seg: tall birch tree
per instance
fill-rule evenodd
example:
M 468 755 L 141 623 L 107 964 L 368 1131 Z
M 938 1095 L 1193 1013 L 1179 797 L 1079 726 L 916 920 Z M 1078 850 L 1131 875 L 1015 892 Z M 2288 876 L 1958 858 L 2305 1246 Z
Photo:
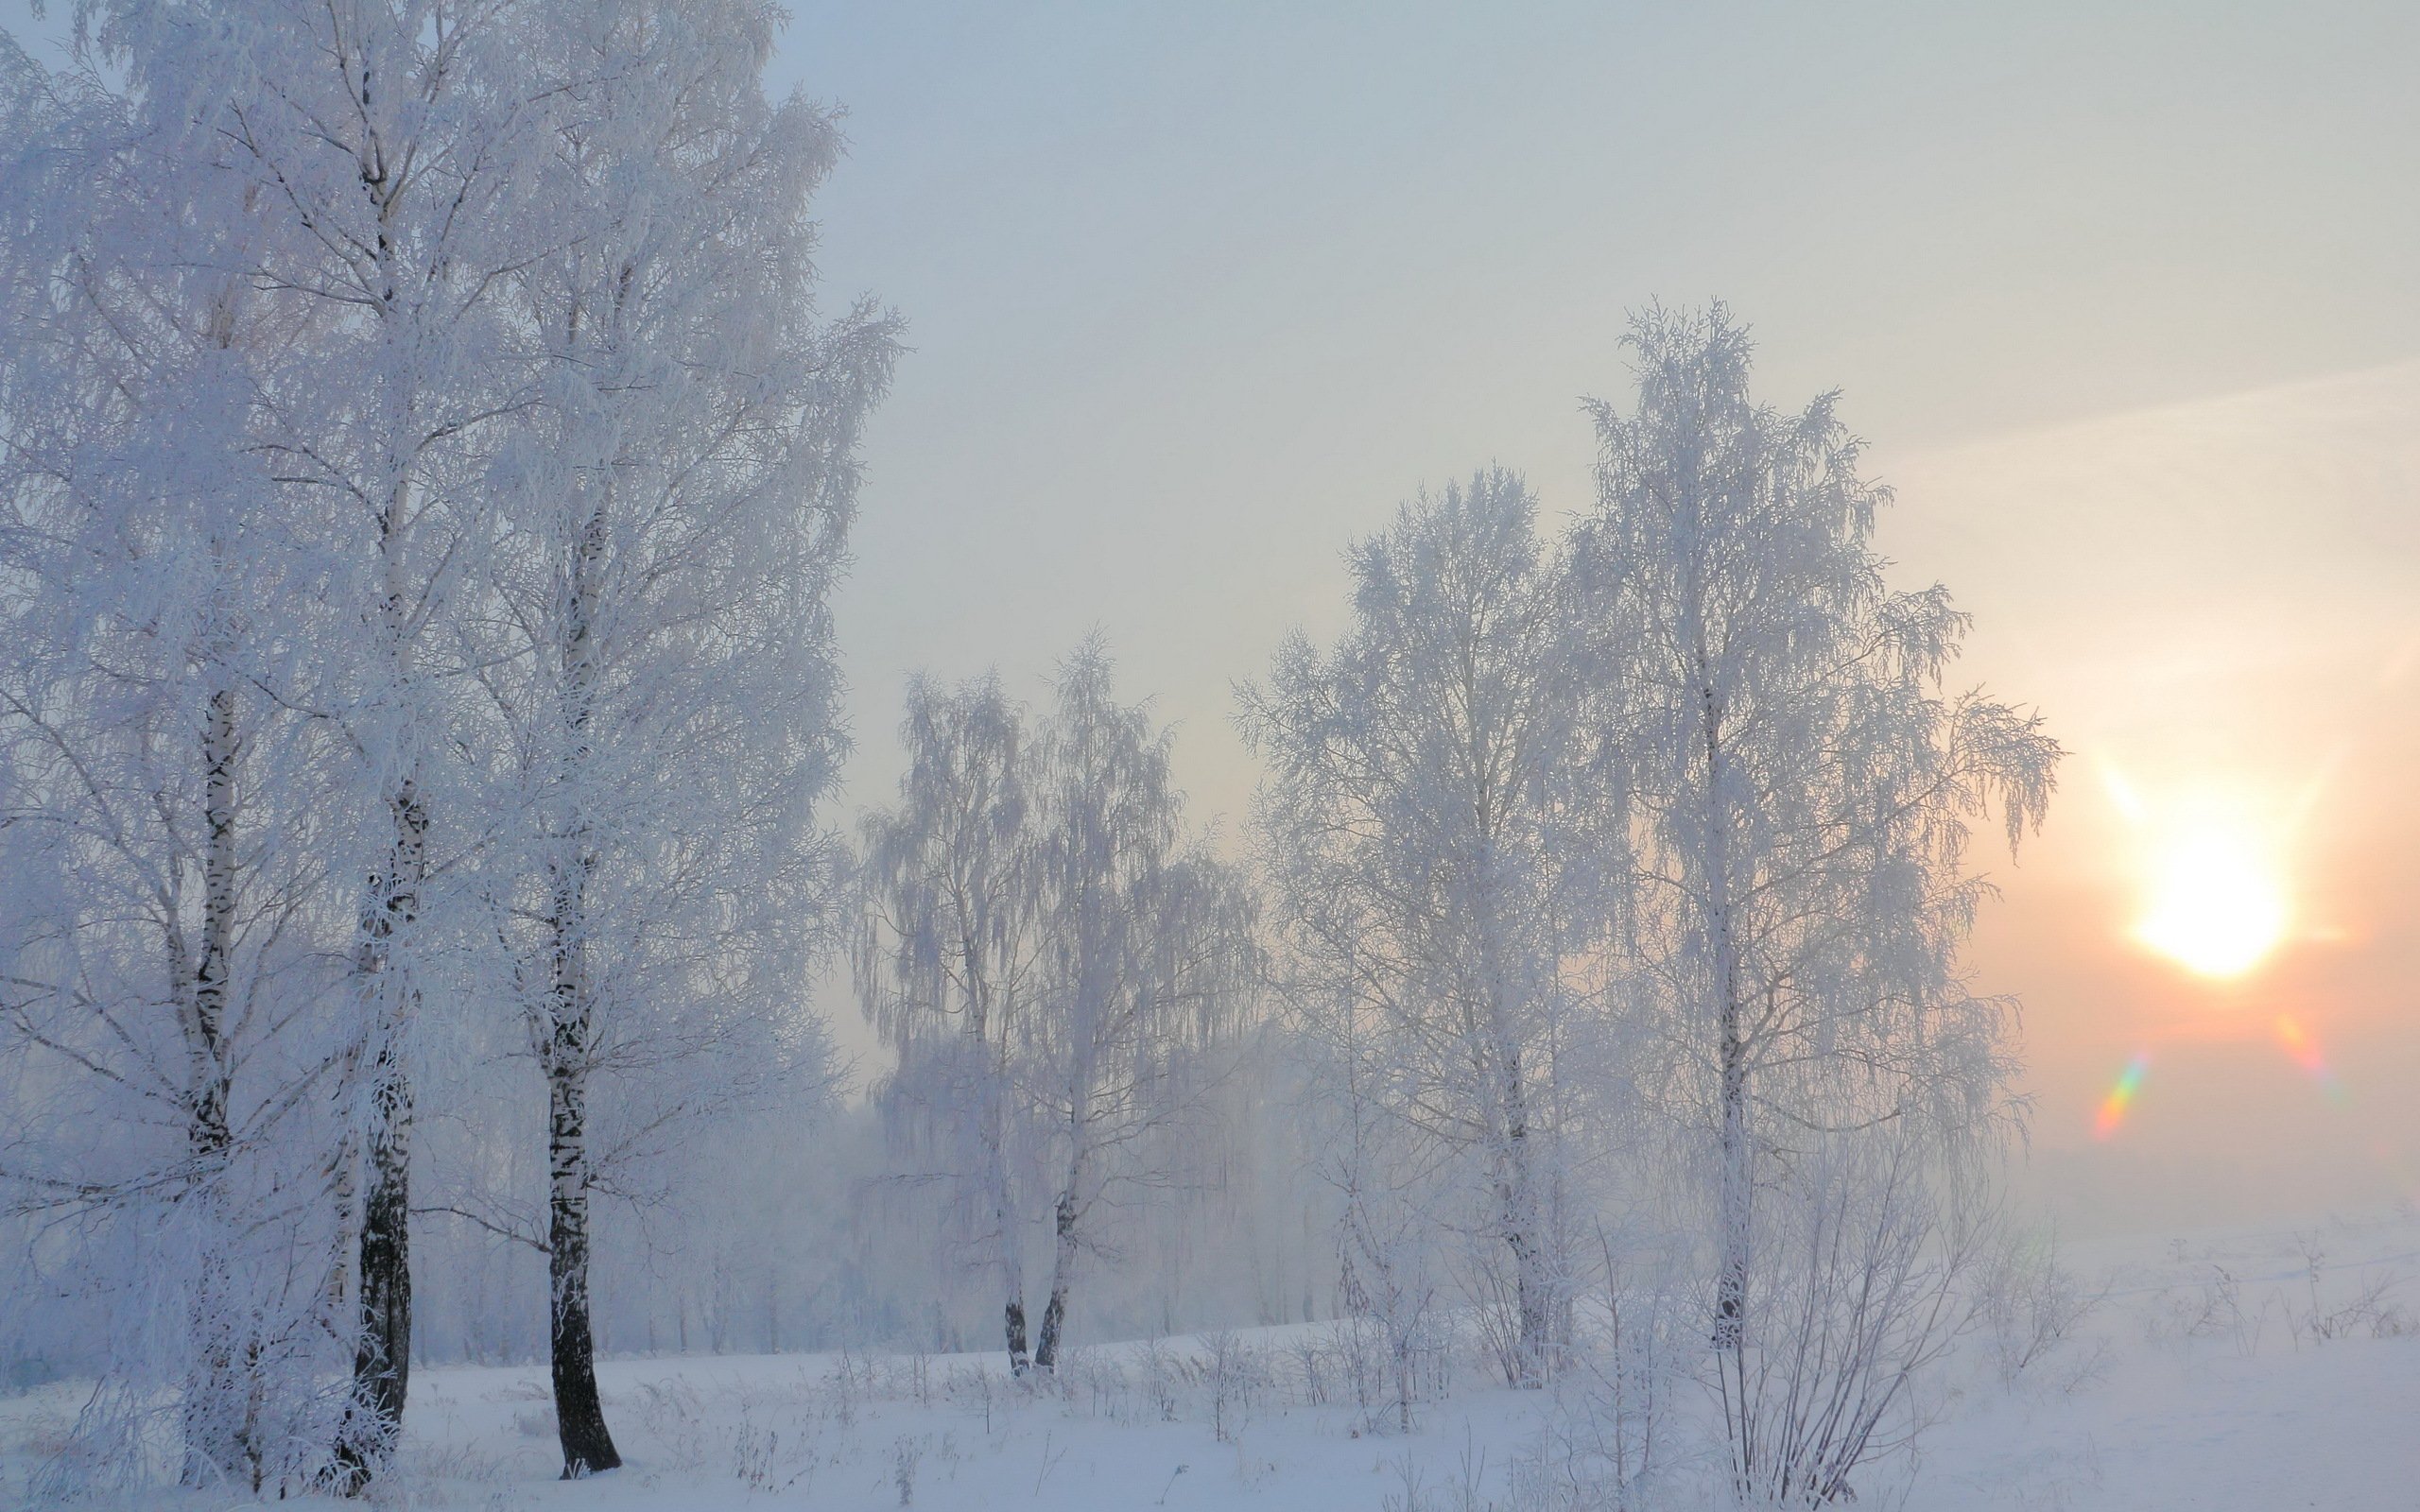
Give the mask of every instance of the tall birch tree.
M 1168 771 L 1169 731 L 1153 728 L 1144 708 L 1117 702 L 1107 648 L 1096 636 L 1080 645 L 1059 669 L 1033 795 L 1035 914 L 1041 952 L 1038 1010 L 1021 1020 L 1021 1080 L 1043 1131 L 1040 1145 L 1050 1202 L 1051 1274 L 1032 1362 L 1038 1370 L 1055 1370 L 1079 1268 L 1099 1242 L 1098 1207 L 1122 1184 L 1153 1182 L 1167 1169 L 1150 1146 L 1198 1108 L 1209 1050 L 1233 1032 L 1253 1004 L 1258 973 L 1253 933 L 1256 904 L 1242 880 L 1189 833 Z
M 1571 690 L 1562 677 L 1555 569 L 1536 535 L 1534 500 L 1517 475 L 1493 469 L 1403 507 L 1391 529 L 1352 548 L 1353 623 L 1325 654 L 1298 634 L 1282 648 L 1268 683 L 1244 692 L 1243 726 L 1268 766 L 1259 802 L 1265 863 L 1276 882 L 1294 999 L 1308 1027 L 1361 1064 L 1350 1083 L 1434 1151 L 1472 1162 L 1477 1228 L 1511 1260 L 1515 1335 L 1508 1374 L 1517 1384 L 1537 1385 L 1547 1368 L 1562 1276 L 1554 1224 L 1561 1110 L 1558 1059 L 1572 1000 L 1561 977 L 1554 782 L 1564 754 Z
M 329 1239 L 304 1188 L 337 1058 L 309 1008 L 328 985 L 319 955 L 331 942 L 324 853 L 336 832 L 322 732 L 279 704 L 291 646 L 329 628 L 309 598 L 292 591 L 274 480 L 251 451 L 247 401 L 254 370 L 308 338 L 307 327 L 216 263 L 244 225 L 186 216 L 155 180 L 153 146 L 126 110 L 87 77 L 31 78 L 31 64 L 0 52 L 0 69 L 52 107 L 17 121 L 21 150 L 0 165 L 0 845 L 9 884 L 0 908 L 0 1058 L 22 1098 L 0 1133 L 0 1200 L 92 1238 L 84 1274 L 145 1300 L 120 1310 L 102 1349 L 107 1373 L 78 1435 L 93 1460 L 140 1466 L 147 1401 L 174 1391 L 184 1483 L 256 1490 L 286 1479 L 319 1406 L 319 1287 L 294 1275 L 297 1236 Z
M 896 806 L 869 816 L 863 827 L 865 897 L 854 955 L 856 988 L 866 1014 L 899 1058 L 881 1093 L 894 1126 L 940 1157 L 962 1246 L 990 1275 L 1002 1299 L 1004 1341 L 1012 1373 L 1022 1375 L 1031 1362 L 1024 1276 L 1025 1183 L 1022 1160 L 1032 1130 L 1019 1097 L 1021 1019 L 1036 1009 L 1035 878 L 1028 767 L 1033 759 L 1021 714 L 993 675 L 950 690 L 919 676 L 909 683 L 901 736 L 908 755 Z
M 588 8 L 558 17 L 549 177 L 579 234 L 508 277 L 541 376 L 490 476 L 501 511 L 478 570 L 479 683 L 511 758 L 485 801 L 501 817 L 492 895 L 547 1099 L 549 1351 L 566 1478 L 618 1466 L 595 1382 L 590 1314 L 591 1194 L 611 1162 L 664 1139 L 708 1106 L 732 1102 L 774 1061 L 786 1000 L 838 930 L 838 843 L 816 819 L 844 750 L 835 649 L 825 607 L 856 510 L 856 435 L 888 379 L 896 346 L 891 320 L 866 304 L 826 320 L 815 306 L 809 198 L 838 153 L 834 123 L 801 97 L 769 102 L 762 87 L 775 20 L 759 6 L 630 4 Z
M 1757 1323 L 1749 1314 L 1759 1193 L 1839 1139 L 1882 1127 L 1951 1156 L 1985 1138 L 2006 1108 L 2008 1004 L 1970 993 L 1956 955 L 1989 885 L 1964 864 L 1972 822 L 1996 808 L 2011 848 L 2042 816 L 2059 751 L 2033 716 L 1979 692 L 1948 693 L 1943 685 L 1967 623 L 1942 587 L 1893 591 L 1870 538 L 1888 491 L 1860 474 L 1861 453 L 1827 395 L 1790 414 L 1752 398 L 1748 335 L 1719 304 L 1700 314 L 1651 309 L 1631 328 L 1639 394 L 1631 413 L 1593 403 L 1600 450 L 1598 507 L 1576 533 L 1576 592 L 1594 648 L 1593 756 L 1619 810 L 1616 914 L 1629 956 L 1621 988 L 1662 1057 L 1646 1075 L 1709 1159 L 1714 1242 L 1711 1337 L 1734 1435 L 1735 1474 L 1753 1491 L 1759 1465 L 1743 1437 Z

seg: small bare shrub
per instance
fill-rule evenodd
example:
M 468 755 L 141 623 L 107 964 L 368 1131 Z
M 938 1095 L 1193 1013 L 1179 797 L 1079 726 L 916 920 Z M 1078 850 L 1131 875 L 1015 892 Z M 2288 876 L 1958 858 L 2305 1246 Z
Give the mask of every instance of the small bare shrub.
M 844 1349 L 837 1357 L 829 1373 L 821 1383 L 821 1406 L 835 1425 L 844 1430 L 854 1427 L 860 1403 L 874 1393 L 874 1361 L 870 1355 L 861 1362 Z
M 1981 1311 L 1992 1360 L 2003 1385 L 2014 1385 L 2030 1369 L 2038 1372 L 2051 1358 L 2075 1353 L 2081 1325 L 2105 1303 L 2109 1287 L 2088 1288 L 2058 1263 L 2055 1239 L 2046 1236 L 2014 1240 L 1996 1255 L 1982 1280 Z M 2079 1363 L 2064 1361 L 2055 1378 L 2060 1389 L 2071 1391 L 2096 1378 L 2105 1366 L 2106 1344 L 2095 1339 Z
M 1382 1512 L 1430 1512 L 1429 1503 L 1425 1493 L 1426 1473 L 1409 1451 L 1390 1464 L 1400 1488 L 1383 1493 L 1380 1503 Z
M 742 1404 L 739 1419 L 727 1438 L 732 1474 L 741 1485 L 753 1491 L 786 1492 L 811 1476 L 815 1464 L 811 1436 L 794 1432 L 786 1441 L 782 1432 L 771 1424 L 757 1421 L 751 1406 Z
M 2246 1309 L 2240 1281 L 2228 1267 L 2211 1261 L 2190 1288 L 2173 1284 L 2162 1290 L 2146 1321 L 2146 1335 L 2154 1342 L 2220 1337 L 2230 1339 L 2239 1356 L 2256 1356 L 2268 1320 L 2268 1303 Z
M 1201 1336 L 1206 1355 L 1205 1371 L 1211 1401 L 1214 1435 L 1219 1441 L 1230 1441 L 1233 1424 L 1256 1408 L 1270 1384 L 1271 1375 L 1265 1350 L 1248 1343 L 1233 1330 L 1219 1330 Z
M 943 1386 L 943 1396 L 954 1404 L 980 1410 L 987 1436 L 992 1429 L 997 1383 L 990 1371 L 977 1364 L 952 1366 Z
M 2297 1342 L 2308 1336 L 2315 1345 L 2351 1337 L 2388 1338 L 2413 1332 L 2410 1314 L 2388 1296 L 2410 1280 L 2402 1272 L 2363 1271 L 2356 1295 L 2346 1302 L 2331 1306 L 2323 1299 L 2323 1275 L 2327 1269 L 2325 1253 L 2315 1236 L 2296 1235 L 2303 1261 L 2308 1305 L 2300 1314 L 2289 1309 L 2289 1327 Z
M 908 1353 L 892 1358 L 890 1394 L 914 1401 L 919 1407 L 929 1407 L 932 1400 L 932 1356 L 921 1347 Z
M 1164 1339 L 1151 1339 L 1142 1346 L 1136 1357 L 1141 1388 L 1149 1404 L 1155 1410 L 1162 1421 L 1176 1422 L 1182 1399 L 1199 1370 Z
M 1684 1456 L 1672 1447 L 1675 1397 L 1693 1384 L 1690 1368 L 1701 1357 L 1705 1344 L 1703 1294 L 1693 1268 L 1683 1259 L 1651 1251 L 1616 1253 L 1615 1243 L 1599 1231 L 1602 1301 L 1580 1311 L 1564 1373 L 1554 1384 L 1532 1444 L 1505 1466 L 1510 1512 L 1642 1512 L 1668 1505 L 1674 1469 Z
M 1971 1284 L 1983 1234 L 1944 1210 L 1920 1144 L 1894 1130 L 1836 1139 L 1806 1158 L 1764 1202 L 1758 1245 L 1750 1272 L 1740 1346 L 1715 1361 L 1733 1493 L 1752 1504 L 1811 1509 L 1853 1499 L 1893 1460 L 1902 1460 L 1929 1418 L 1916 1406 L 1916 1384 L 1972 1321 Z
M 641 1382 L 637 1406 L 640 1419 L 648 1432 L 665 1446 L 669 1462 L 680 1469 L 698 1469 L 706 1462 L 708 1438 L 701 1403 L 695 1388 L 680 1377 Z
M 1288 1349 L 1295 1363 L 1297 1386 L 1303 1405 L 1323 1405 L 1328 1398 L 1328 1379 L 1333 1351 L 1329 1339 L 1317 1332 L 1305 1332 L 1292 1341 Z
M 1080 1396 L 1090 1416 L 1119 1421 L 1132 1388 L 1123 1368 L 1110 1353 L 1095 1346 L 1070 1348 L 1062 1358 L 1061 1370 L 1067 1398 L 1072 1403 Z

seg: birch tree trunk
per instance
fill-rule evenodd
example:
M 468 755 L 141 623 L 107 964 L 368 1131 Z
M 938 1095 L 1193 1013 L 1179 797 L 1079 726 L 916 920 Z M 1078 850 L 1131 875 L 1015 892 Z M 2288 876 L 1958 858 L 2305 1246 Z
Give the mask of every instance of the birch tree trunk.
M 1047 1374 L 1055 1371 L 1078 1247 L 1079 1207 L 1075 1190 L 1076 1169 L 1071 1166 L 1068 1188 L 1063 1191 L 1054 1207 L 1054 1259 L 1052 1283 L 1043 1316 L 1033 1364 L 1035 1368 Z
M 617 1468 L 621 1462 L 604 1420 L 595 1372 L 589 1276 L 591 1253 L 585 1058 L 589 1050 L 579 946 L 568 939 L 557 956 L 562 967 L 556 985 L 561 1007 L 548 1055 L 550 1188 L 548 1250 L 550 1292 L 550 1370 L 565 1480 Z
M 223 1040 L 232 970 L 235 909 L 234 778 L 237 754 L 234 692 L 222 683 L 208 697 L 202 753 L 205 778 L 203 881 L 204 896 L 202 948 L 195 976 L 188 1040 L 194 1076 L 191 1091 L 191 1139 L 198 1175 L 213 1174 L 225 1161 L 231 1143 L 229 1111 L 231 1073 L 225 1059 Z
M 1035 1350 L 1034 1367 L 1046 1374 L 1055 1371 L 1063 1332 L 1067 1302 L 1080 1248 L 1080 1194 L 1091 1151 L 1092 1131 L 1087 1114 L 1091 1098 L 1090 1057 L 1080 1057 L 1079 1088 L 1070 1098 L 1069 1156 L 1064 1180 L 1053 1207 L 1053 1275 Z
M 347 1494 L 358 1494 L 399 1440 L 407 1394 L 411 1334 L 411 1279 L 409 1265 L 409 1168 L 414 1104 L 405 1041 L 417 1006 L 417 988 L 395 946 L 417 926 L 426 877 L 427 809 L 415 774 L 410 734 L 394 733 L 399 767 L 387 800 L 392 834 L 382 874 L 372 877 L 359 929 L 354 975 L 366 1011 L 368 1119 L 363 1150 L 365 1173 L 356 1274 L 359 1328 L 354 1369 L 354 1413 L 337 1451 L 337 1485 Z M 378 618 L 390 696 L 398 702 L 388 717 L 398 723 L 407 720 L 411 665 L 404 551 L 411 490 L 404 469 L 398 464 L 378 529 L 384 578 Z
M 1507 1119 L 1503 1175 L 1499 1184 L 1500 1224 L 1515 1264 L 1516 1355 L 1513 1385 L 1532 1388 L 1541 1385 L 1547 1366 L 1553 1283 L 1547 1268 L 1548 1249 L 1541 1233 L 1529 1112 L 1517 1049 L 1508 1050 L 1506 1077 Z
M 194 1365 L 182 1412 L 187 1459 L 182 1478 L 188 1485 L 259 1484 L 259 1450 L 250 1442 L 241 1403 L 246 1394 L 246 1373 L 233 1336 L 234 1299 L 226 1246 L 223 1178 L 232 1155 L 231 1074 L 224 1041 L 234 936 L 235 890 L 234 777 L 238 753 L 234 693 L 220 678 L 207 700 L 200 752 L 204 774 L 202 941 L 185 1002 L 185 1039 L 190 1071 L 186 1096 L 192 1199 L 199 1208 L 200 1246 L 192 1312 Z
M 1698 714 L 1704 765 L 1703 883 L 1712 956 L 1712 989 L 1716 995 L 1720 1176 L 1717 1291 L 1712 1342 L 1719 1369 L 1745 1405 L 1744 1350 L 1747 1279 L 1750 1264 L 1752 1170 L 1747 1122 L 1747 1032 L 1741 1014 L 1738 949 L 1730 868 L 1729 816 L 1725 794 L 1723 708 L 1710 671 L 1702 621 L 1693 606 L 1688 615 L 1699 674 Z
M 355 971 L 371 1010 L 372 1045 L 366 1068 L 369 1114 L 362 1153 L 366 1180 L 361 1211 L 356 1272 L 358 1334 L 353 1373 L 355 1415 L 337 1451 L 337 1486 L 348 1495 L 361 1491 L 399 1439 L 408 1385 L 412 1288 L 409 1262 L 409 1165 L 414 1103 L 403 1041 L 415 993 L 394 956 L 393 938 L 416 924 L 424 877 L 427 814 L 415 783 L 406 780 L 389 801 L 395 832 L 385 875 L 376 879 Z
M 979 1006 L 970 1027 L 982 1056 L 987 1082 L 981 1131 L 990 1222 L 996 1238 L 997 1261 L 1006 1299 L 1004 1310 L 1005 1342 L 1012 1375 L 1023 1376 L 1029 1365 L 1020 1235 L 1010 1186 L 1005 1143 L 1005 1072 L 990 1040 L 989 1013 Z M 979 988 L 975 995 L 979 1005 L 989 993 L 979 990 L 982 978 L 971 970 L 969 981 Z
M 553 971 L 543 1059 L 549 1089 L 549 1195 L 550 1367 L 565 1480 L 618 1468 L 621 1462 L 604 1419 L 596 1376 L 590 1300 L 590 1152 L 587 1139 L 589 1058 L 593 1049 L 595 1008 L 586 941 L 588 880 L 594 868 L 581 779 L 593 749 L 592 703 L 595 681 L 595 626 L 608 522 L 602 504 L 590 516 L 572 553 L 563 649 L 566 785 L 573 796 L 549 919 Z
M 1012 1375 L 1023 1375 L 1030 1365 L 1024 1297 L 1022 1257 L 1014 1212 L 1008 1199 L 1005 1161 L 994 1137 L 990 1154 L 994 1163 L 991 1178 L 994 1195 L 992 1220 L 999 1235 L 1001 1278 L 1006 1297 L 1004 1314 L 1006 1345 Z M 995 1109 L 993 1121 L 995 1137 L 998 1120 Z

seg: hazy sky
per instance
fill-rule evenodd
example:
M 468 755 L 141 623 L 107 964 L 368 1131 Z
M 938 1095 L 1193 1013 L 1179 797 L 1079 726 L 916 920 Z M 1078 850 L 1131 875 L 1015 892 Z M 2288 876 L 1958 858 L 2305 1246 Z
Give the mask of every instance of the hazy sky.
M 848 111 L 853 152 L 823 198 L 829 283 L 896 302 L 915 346 L 872 434 L 857 567 L 838 606 L 860 739 L 851 805 L 888 795 L 900 680 L 916 666 L 959 676 L 995 662 L 1025 692 L 1088 626 L 1114 637 L 1127 687 L 1180 724 L 1179 767 L 1201 815 L 1242 819 L 1253 772 L 1228 723 L 1233 681 L 1257 675 L 1287 627 L 1340 622 L 1343 548 L 1416 488 L 1495 459 L 1529 472 L 1552 517 L 1586 507 L 1591 443 L 1579 395 L 1623 396 L 1622 317 L 1646 301 L 1726 299 L 1757 328 L 1767 397 L 1789 404 L 1833 386 L 1901 500 L 1884 533 L 1910 583 L 1940 576 L 1978 615 L 1966 672 L 2044 710 L 2074 752 L 2053 816 L 1976 940 L 1981 985 L 2024 997 L 2036 1107 L 2033 1177 L 2079 1227 L 2285 1219 L 2420 1189 L 2420 678 L 2389 679 L 2420 627 L 2420 7 L 2197 3 L 2152 6 L 802 6 L 780 72 Z M 2287 944 L 2241 982 L 2200 982 L 2133 940 L 2170 832 L 2199 815 L 2260 850 L 2291 909 Z M 2094 1108 L 2131 1057 L 2150 1062 L 2125 1125 L 2096 1141 Z
M 804 6 L 779 70 L 849 111 L 853 152 L 824 198 L 827 274 L 837 291 L 875 290 L 908 314 L 915 349 L 873 432 L 858 569 L 841 605 L 872 770 L 881 765 L 898 679 L 912 666 L 1033 672 L 1096 622 L 1187 732 L 1188 773 L 1206 809 L 1238 810 L 1249 788 L 1225 728 L 1229 681 L 1254 673 L 1287 623 L 1332 624 L 1340 605 L 1339 550 L 1416 487 L 1495 458 L 1529 471 L 1553 513 L 1585 506 L 1590 440 L 1576 397 L 1622 391 L 1621 318 L 1643 301 L 1725 298 L 1758 329 L 1767 392 L 1787 401 L 1836 385 L 1884 468 L 1922 449 L 2420 357 L 2420 11 L 2407 5 L 2228 7 L 1481 7 Z

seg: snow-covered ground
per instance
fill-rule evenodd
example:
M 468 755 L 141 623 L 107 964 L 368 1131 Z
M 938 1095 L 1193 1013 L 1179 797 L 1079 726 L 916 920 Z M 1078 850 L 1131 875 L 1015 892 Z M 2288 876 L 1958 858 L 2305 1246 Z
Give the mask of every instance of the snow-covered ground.
M 599 1368 L 610 1416 L 629 1466 L 588 1484 L 562 1484 L 543 1368 L 427 1368 L 415 1373 L 406 1482 L 409 1505 L 480 1512 L 569 1507 L 609 1512 L 711 1512 L 745 1508 L 1224 1508 L 1461 1512 L 1533 1507 L 1550 1424 L 1586 1409 L 1577 1398 L 1481 1387 L 1476 1359 L 1448 1399 L 1425 1404 L 1412 1434 L 1378 1431 L 1317 1365 L 1323 1324 L 1080 1349 L 1051 1396 L 1010 1385 L 1001 1357 L 880 1354 L 624 1360 Z M 2235 1232 L 2071 1248 L 2062 1260 L 2104 1297 L 2066 1339 L 2006 1378 L 2006 1337 L 1981 1327 L 1961 1343 L 1912 1465 L 1868 1481 L 1865 1500 L 1919 1508 L 2053 1508 L 2085 1512 L 2266 1512 L 2420 1508 L 2420 1218 L 2407 1212 L 2289 1231 Z M 0 1402 L 0 1485 L 16 1500 L 32 1461 L 59 1439 L 78 1398 L 60 1385 Z M 141 1505 L 225 1506 L 226 1496 L 152 1496 Z M 1222 1393 L 1208 1359 L 1221 1346 L 1234 1365 Z

